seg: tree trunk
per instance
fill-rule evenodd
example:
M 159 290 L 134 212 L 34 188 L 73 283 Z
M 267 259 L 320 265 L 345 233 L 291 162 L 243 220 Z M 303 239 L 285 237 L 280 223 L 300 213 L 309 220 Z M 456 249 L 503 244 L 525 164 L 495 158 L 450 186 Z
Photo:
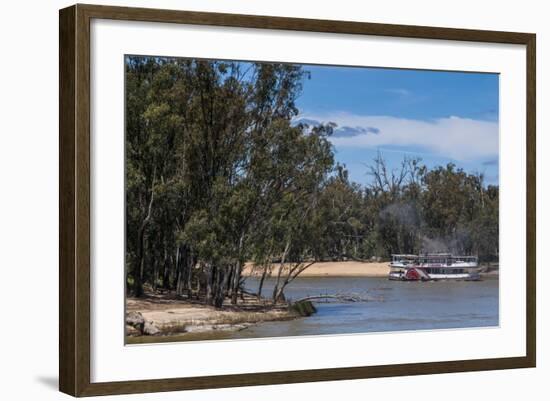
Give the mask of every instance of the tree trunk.
M 224 269 L 218 268 L 217 270 L 216 291 L 216 295 L 214 301 L 214 306 L 217 308 L 222 308 L 224 300 L 226 291 L 228 284 L 228 279 L 229 275 L 227 273 Z
M 144 237 L 146 225 L 142 224 L 139 231 L 138 252 L 138 256 L 134 270 L 134 296 L 139 298 L 143 296 L 143 284 L 144 262 Z
M 228 266 L 228 270 L 226 274 L 227 284 L 228 282 L 225 292 L 228 297 L 232 298 L 233 284 L 233 279 L 236 267 L 236 264 L 232 264 Z
M 177 273 L 176 286 L 176 294 L 181 296 L 182 292 L 182 287 L 183 275 L 182 268 L 183 270 L 182 264 L 183 266 L 182 259 L 183 259 L 180 255 L 180 248 L 179 245 L 176 249 L 175 264 L 175 269 Z
M 153 258 L 153 272 L 152 287 L 154 292 L 156 292 L 157 288 L 158 269 L 158 265 L 157 260 L 156 258 Z
M 137 297 L 142 297 L 143 295 L 144 268 L 145 236 L 145 231 L 151 218 L 153 201 L 154 199 L 154 188 L 155 182 L 156 168 L 155 166 L 151 188 L 151 195 L 148 207 L 147 214 L 144 219 L 139 229 L 138 236 L 139 240 L 138 253 L 138 257 L 136 265 L 137 269 L 137 273 L 134 278 L 134 295 Z
M 305 264 L 300 262 L 295 264 L 292 268 L 290 268 L 282 284 L 281 284 L 276 292 L 274 290 L 274 303 L 281 302 L 285 301 L 284 290 L 288 284 L 290 284 L 295 278 L 299 276 L 299 274 L 315 263 L 315 261 L 309 262 Z
M 267 275 L 268 267 L 269 266 L 265 266 L 260 279 L 257 296 L 259 301 L 260 299 L 261 301 L 261 295 L 265 279 Z
M 190 299 L 192 296 L 192 274 L 196 263 L 196 259 L 191 252 L 190 254 L 189 252 L 189 265 L 187 271 L 186 281 L 185 285 L 187 289 L 187 297 Z
M 281 294 L 280 293 L 279 288 L 281 276 L 284 269 L 287 254 L 288 254 L 290 247 L 291 240 L 289 239 L 286 244 L 283 253 L 279 267 L 277 278 L 273 291 L 273 295 L 272 299 L 274 304 L 277 303 L 278 300 Z
M 238 260 L 234 272 L 232 279 L 231 304 L 237 304 L 239 287 L 241 277 L 242 263 L 243 265 L 242 256 L 242 252 L 244 240 L 244 233 L 242 233 L 239 239 L 239 243 Z
M 216 268 L 210 264 L 207 265 L 206 274 L 206 295 L 205 300 L 206 304 L 211 305 L 213 304 L 214 277 Z
M 232 281 L 231 300 L 231 304 L 237 304 L 239 287 L 241 274 L 242 266 L 241 261 L 238 261 L 235 267 L 233 274 Z
M 162 287 L 165 291 L 169 289 L 169 271 L 170 273 L 168 262 L 168 256 L 166 243 L 164 247 L 163 266 L 162 283 Z
M 201 287 L 201 282 L 203 275 L 204 268 L 203 267 L 201 263 L 200 267 L 200 271 L 198 275 L 196 291 L 196 299 L 198 300 L 200 299 Z

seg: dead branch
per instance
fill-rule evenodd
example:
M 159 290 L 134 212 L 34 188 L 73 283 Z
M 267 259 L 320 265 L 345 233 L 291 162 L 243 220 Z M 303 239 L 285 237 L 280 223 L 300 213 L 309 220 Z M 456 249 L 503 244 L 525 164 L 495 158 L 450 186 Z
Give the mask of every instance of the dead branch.
M 295 301 L 293 303 L 305 302 L 306 301 L 323 300 L 335 299 L 344 302 L 361 302 L 380 301 L 384 300 L 380 297 L 373 297 L 368 295 L 350 294 L 319 294 L 321 295 L 309 296 L 305 297 Z

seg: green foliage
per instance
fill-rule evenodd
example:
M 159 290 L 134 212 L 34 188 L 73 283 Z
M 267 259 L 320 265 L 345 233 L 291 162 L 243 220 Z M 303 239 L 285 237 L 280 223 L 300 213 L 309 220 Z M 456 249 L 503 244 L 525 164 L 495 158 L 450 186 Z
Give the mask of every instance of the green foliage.
M 335 164 L 332 146 L 328 140 L 335 126 L 330 124 L 313 127 L 293 124 L 292 120 L 299 113 L 294 102 L 308 76 L 300 67 L 288 64 L 242 63 L 145 57 L 126 57 L 126 251 L 127 283 L 135 295 L 142 296 L 145 283 L 199 298 L 220 307 L 227 296 L 235 303 L 242 288 L 242 267 L 250 260 L 267 275 L 277 274 L 275 301 L 281 298 L 283 288 L 313 261 L 359 259 L 388 256 L 392 253 L 414 253 L 426 250 L 450 250 L 477 254 L 487 260 L 498 257 L 498 187 L 485 186 L 481 175 L 468 174 L 452 165 L 429 170 L 417 159 L 404 159 L 400 170 L 390 172 L 380 154 L 368 169 L 373 184 L 364 186 L 351 182 L 345 166 Z M 288 275 L 282 274 L 282 261 L 292 266 Z
M 291 311 L 292 311 L 298 316 L 302 317 L 306 317 L 311 316 L 311 315 L 316 313 L 317 311 L 313 303 L 310 301 L 305 300 L 305 301 L 296 302 L 291 304 L 290 307 Z

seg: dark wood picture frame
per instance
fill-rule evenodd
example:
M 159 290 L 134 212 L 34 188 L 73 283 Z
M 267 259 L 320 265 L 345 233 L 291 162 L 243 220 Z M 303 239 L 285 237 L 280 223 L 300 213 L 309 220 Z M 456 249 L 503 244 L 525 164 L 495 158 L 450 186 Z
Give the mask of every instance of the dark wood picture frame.
M 59 387 L 62 392 L 75 396 L 85 396 L 258 385 L 443 373 L 533 367 L 536 363 L 536 282 L 535 259 L 536 242 L 535 213 L 535 168 L 535 116 L 535 56 L 536 34 L 335 21 L 244 15 L 85 5 L 79 4 L 60 10 L 59 19 L 60 68 L 59 72 L 60 92 L 59 115 L 60 133 L 59 198 L 59 245 L 60 267 L 59 308 Z M 527 117 L 526 121 L 527 145 L 527 225 L 526 229 L 527 269 L 526 292 L 526 356 L 517 357 L 374 366 L 257 373 L 131 381 L 91 383 L 90 378 L 90 106 L 90 22 L 92 18 L 119 20 L 193 24 L 202 25 L 383 36 L 513 44 L 526 45 L 527 91 Z

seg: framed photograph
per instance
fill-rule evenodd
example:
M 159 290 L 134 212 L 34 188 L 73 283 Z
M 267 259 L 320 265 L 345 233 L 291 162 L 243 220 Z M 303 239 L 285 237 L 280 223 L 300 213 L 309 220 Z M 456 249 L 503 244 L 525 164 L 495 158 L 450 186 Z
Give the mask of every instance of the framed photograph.
M 534 367 L 536 362 L 535 265 L 535 34 L 85 5 L 77 5 L 60 10 L 60 390 L 74 396 L 132 393 Z

